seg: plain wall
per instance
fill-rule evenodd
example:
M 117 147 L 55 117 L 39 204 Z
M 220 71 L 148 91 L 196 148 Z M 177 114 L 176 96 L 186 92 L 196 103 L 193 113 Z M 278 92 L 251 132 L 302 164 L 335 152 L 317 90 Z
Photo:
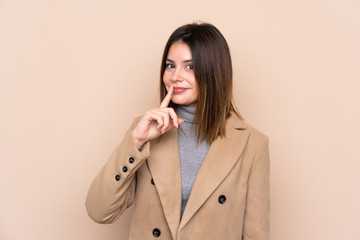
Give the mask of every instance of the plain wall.
M 181 25 L 198 20 L 207 21 L 217 26 L 228 40 L 233 57 L 235 97 L 238 108 L 248 122 L 269 136 L 271 151 L 271 240 L 360 240 L 360 96 L 360 2 L 356 0 L 313 0 L 297 1 L 291 0 L 253 1 L 235 0 L 213 1 L 82 1 L 78 0 L 52 1 L 2 0 L 0 4 L 0 240 L 40 239 L 65 240 L 126 239 L 132 212 L 131 208 L 113 225 L 100 225 L 89 220 L 84 205 L 86 194 L 90 183 L 121 139 L 133 118 L 158 105 L 158 87 L 160 63 L 163 48 L 171 32 Z

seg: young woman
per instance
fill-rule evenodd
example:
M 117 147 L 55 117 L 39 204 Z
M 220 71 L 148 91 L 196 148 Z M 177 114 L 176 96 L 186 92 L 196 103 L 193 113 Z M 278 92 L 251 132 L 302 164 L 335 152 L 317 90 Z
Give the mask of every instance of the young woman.
M 224 239 L 267 240 L 269 236 L 269 154 L 267 137 L 243 121 L 232 103 L 232 66 L 229 48 L 224 38 L 217 28 L 210 24 L 189 24 L 176 29 L 166 44 L 161 65 L 160 90 L 161 103 L 159 107 L 149 110 L 141 117 L 136 119 L 124 137 L 123 141 L 115 150 L 108 161 L 98 174 L 91 185 L 86 201 L 86 206 L 89 216 L 95 221 L 101 223 L 113 223 L 130 205 L 135 204 L 129 239 L 164 239 L 168 240 L 209 239 Z

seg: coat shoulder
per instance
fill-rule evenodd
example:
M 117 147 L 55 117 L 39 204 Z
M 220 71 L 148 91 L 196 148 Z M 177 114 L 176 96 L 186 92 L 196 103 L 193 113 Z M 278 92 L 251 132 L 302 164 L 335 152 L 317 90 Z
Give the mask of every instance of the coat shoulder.
M 269 140 L 268 136 L 256 128 L 246 123 L 247 127 L 246 130 L 250 133 L 252 138 L 258 142 L 267 144 L 269 141 Z
M 229 118 L 228 123 L 231 127 L 231 128 L 235 129 L 239 131 L 243 131 L 249 133 L 250 137 L 249 140 L 250 140 L 261 145 L 266 144 L 268 144 L 269 140 L 268 136 L 259 130 L 248 123 L 244 120 L 235 115 L 233 115 Z

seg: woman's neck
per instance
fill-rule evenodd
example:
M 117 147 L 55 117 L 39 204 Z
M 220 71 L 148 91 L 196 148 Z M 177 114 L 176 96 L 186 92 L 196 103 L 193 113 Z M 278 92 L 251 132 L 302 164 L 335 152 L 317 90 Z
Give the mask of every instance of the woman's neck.
M 196 107 L 192 107 L 183 105 L 179 105 L 177 106 L 177 110 L 178 116 L 183 119 L 184 119 L 184 121 L 189 123 L 193 123 L 194 117 L 195 117 Z

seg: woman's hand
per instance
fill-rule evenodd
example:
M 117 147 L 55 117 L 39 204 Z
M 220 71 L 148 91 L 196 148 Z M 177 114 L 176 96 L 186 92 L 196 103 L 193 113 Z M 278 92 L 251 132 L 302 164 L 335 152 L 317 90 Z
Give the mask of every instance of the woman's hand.
M 160 105 L 160 107 L 152 109 L 146 112 L 137 125 L 133 131 L 133 135 L 137 148 L 139 149 L 148 141 L 156 138 L 168 131 L 176 127 L 176 128 L 185 120 L 178 118 L 178 117 L 173 108 L 168 107 L 170 101 L 173 93 L 173 86 L 170 86 L 168 94 L 165 97 Z

